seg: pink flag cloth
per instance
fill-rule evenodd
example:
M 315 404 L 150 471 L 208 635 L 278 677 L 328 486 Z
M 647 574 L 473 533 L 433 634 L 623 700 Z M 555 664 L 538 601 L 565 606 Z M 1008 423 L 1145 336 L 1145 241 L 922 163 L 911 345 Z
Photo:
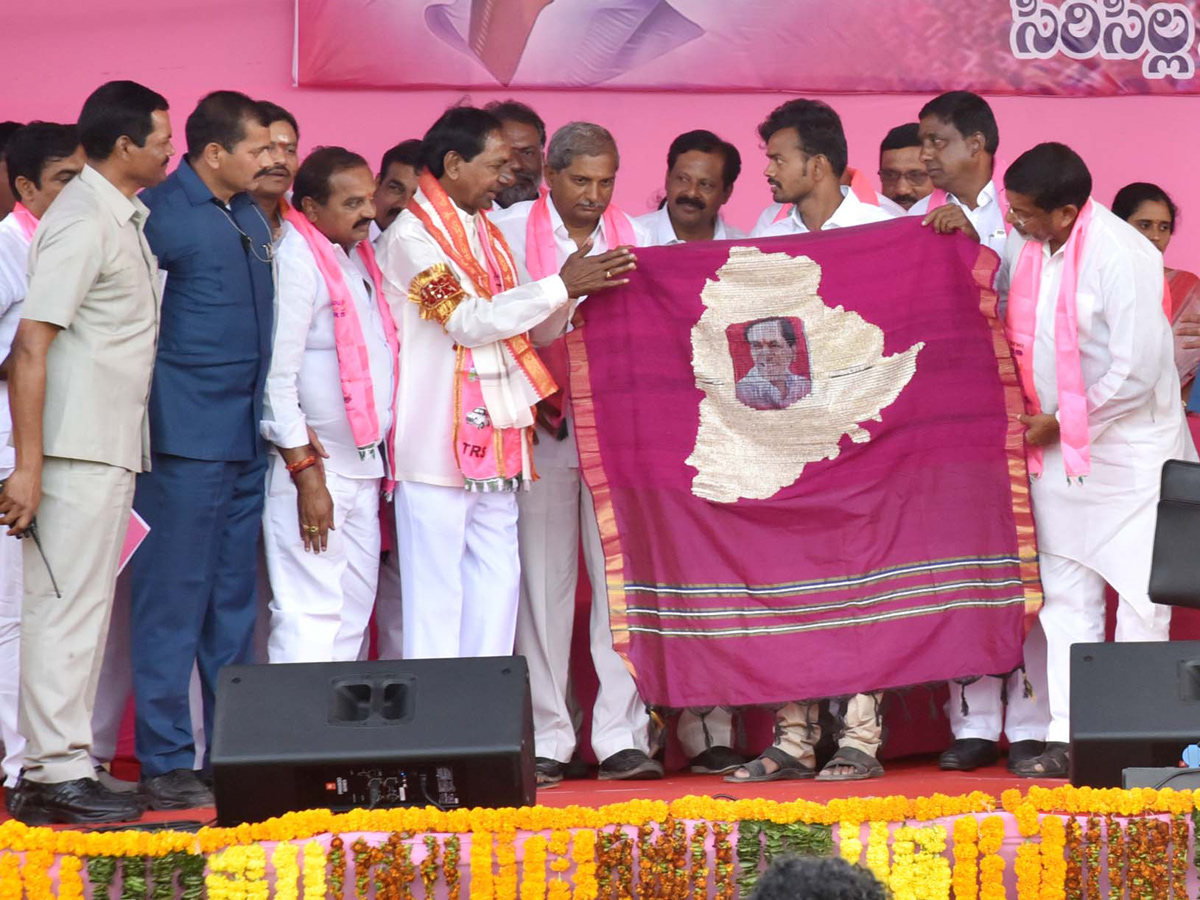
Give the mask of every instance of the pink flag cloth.
M 121 549 L 119 557 L 118 573 L 123 571 L 130 559 L 143 542 L 150 532 L 150 527 L 136 511 L 131 511 L 124 540 Z
M 526 269 L 532 279 L 539 280 L 559 272 L 557 249 L 549 207 L 550 202 L 549 191 L 541 192 L 531 208 L 526 230 Z M 543 413 L 552 430 L 558 431 L 569 411 L 569 365 L 565 340 L 560 338 L 538 352 L 561 391 L 542 402 Z M 611 250 L 621 246 L 636 246 L 637 238 L 629 219 L 611 202 L 602 214 L 601 229 L 607 248 Z
M 39 219 L 32 214 L 23 204 L 18 201 L 13 208 L 13 213 L 26 238 L 31 241 L 38 225 Z
M 330 294 L 340 380 L 347 414 L 356 446 L 361 456 L 365 455 L 386 438 L 388 442 L 389 479 L 386 489 L 390 494 L 393 484 L 389 477 L 395 466 L 394 427 L 392 435 L 382 435 L 378 419 L 367 346 L 354 301 L 333 251 L 333 244 L 308 219 L 303 212 L 288 204 L 283 214 L 310 247 Z M 390 352 L 394 360 L 398 359 L 399 343 L 395 322 L 383 291 L 381 274 L 370 241 L 361 241 L 355 249 L 372 279 L 372 285 Z M 399 365 L 393 363 L 392 406 L 394 411 L 399 388 Z
M 1021 664 L 1024 629 L 1042 602 L 1028 483 L 1017 416 L 1024 406 L 991 286 L 998 257 L 962 235 L 936 235 L 912 218 L 806 235 L 642 249 L 630 284 L 590 298 L 587 324 L 568 335 L 579 465 L 596 505 L 604 552 L 614 645 L 628 660 L 646 702 L 667 707 L 767 705 L 1009 672 Z M 797 347 L 786 370 L 745 337 L 764 318 Z
M 1064 264 L 1055 306 L 1055 362 L 1060 440 L 1067 478 L 1082 477 L 1090 473 L 1090 443 L 1087 403 L 1080 360 L 1076 296 L 1080 265 L 1094 208 L 1091 198 L 1081 209 L 1064 248 Z M 1036 389 L 1034 375 L 1036 316 L 1044 251 L 1044 243 L 1028 240 L 1022 249 L 1011 280 L 1006 313 L 1007 332 L 1020 375 L 1028 413 L 1033 416 L 1043 412 Z M 1043 470 L 1043 449 L 1031 446 L 1027 449 L 1029 473 L 1037 477 Z

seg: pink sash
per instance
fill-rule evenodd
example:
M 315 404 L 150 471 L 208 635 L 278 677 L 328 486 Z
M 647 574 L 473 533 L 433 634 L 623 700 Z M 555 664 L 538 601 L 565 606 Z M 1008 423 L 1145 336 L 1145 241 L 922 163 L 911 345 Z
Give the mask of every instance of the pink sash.
M 1080 211 L 1064 250 L 1064 265 L 1055 308 L 1055 346 L 1060 440 L 1067 477 L 1081 477 L 1090 473 L 1090 444 L 1086 398 L 1079 352 L 1076 290 L 1089 227 L 1093 217 L 1094 206 L 1090 198 Z M 1034 378 L 1034 362 L 1037 307 L 1043 258 L 1043 244 L 1032 240 L 1026 242 L 1017 261 L 1007 300 L 1006 329 L 1020 376 L 1028 413 L 1034 415 L 1042 413 Z M 1031 475 L 1038 476 L 1043 472 L 1043 448 L 1027 447 L 1028 468 Z
M 12 211 L 26 238 L 31 241 L 38 225 L 39 221 L 23 204 L 18 201 L 15 205 Z
M 355 443 L 361 457 L 365 458 L 382 440 L 376 408 L 367 347 L 354 301 L 328 239 L 312 225 L 303 213 L 289 205 L 282 214 L 305 240 L 313 254 L 330 294 L 340 381 L 347 414 Z M 383 292 L 382 277 L 369 241 L 361 241 L 356 249 L 371 278 L 393 364 L 392 406 L 395 413 L 399 384 L 398 337 L 392 313 Z M 394 441 L 396 417 L 393 413 L 393 429 L 387 446 L 390 466 L 395 467 Z
M 875 206 L 879 206 L 878 197 L 867 178 L 861 171 L 851 167 L 847 167 L 843 176 L 843 180 L 848 174 L 849 178 L 848 186 L 857 199 L 864 203 Z M 790 216 L 794 207 L 790 204 L 784 204 L 772 220 L 772 225 Z
M 555 239 L 552 228 L 548 194 L 542 194 L 533 204 L 527 223 L 526 234 L 526 268 L 531 278 L 536 281 L 559 272 Z M 538 351 L 555 381 L 561 388 L 561 392 L 542 401 L 541 408 L 552 430 L 557 432 L 565 419 L 569 406 L 569 360 L 564 337 Z M 601 221 L 601 230 L 609 250 L 622 246 L 636 246 L 637 238 L 629 218 L 611 202 L 604 212 Z

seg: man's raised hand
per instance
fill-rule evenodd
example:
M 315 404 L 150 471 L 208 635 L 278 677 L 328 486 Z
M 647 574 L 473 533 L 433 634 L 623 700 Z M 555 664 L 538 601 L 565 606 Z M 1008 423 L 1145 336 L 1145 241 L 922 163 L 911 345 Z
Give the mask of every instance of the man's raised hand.
M 622 277 L 636 268 L 636 259 L 630 247 L 622 247 L 594 256 L 586 256 L 593 246 L 591 238 L 565 260 L 560 273 L 570 297 L 577 298 L 628 283 L 628 279 Z

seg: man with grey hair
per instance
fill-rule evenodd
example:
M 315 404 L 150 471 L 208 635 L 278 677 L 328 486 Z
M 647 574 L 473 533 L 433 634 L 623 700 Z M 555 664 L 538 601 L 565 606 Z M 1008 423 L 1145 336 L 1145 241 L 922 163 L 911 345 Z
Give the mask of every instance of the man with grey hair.
M 526 657 L 530 670 L 534 712 L 538 784 L 544 788 L 559 783 L 576 747 L 576 735 L 566 701 L 580 538 L 592 590 L 591 651 L 600 686 L 593 712 L 592 745 L 601 764 L 600 779 L 658 778 L 664 771 L 651 756 L 648 713 L 632 678 L 612 644 L 601 537 L 590 491 L 581 478 L 569 397 L 565 343 L 561 339 L 541 352 L 552 374 L 564 390 L 539 404 L 534 460 L 541 479 L 517 499 L 521 584 L 515 651 Z M 650 235 L 611 202 L 619 164 L 617 145 L 608 130 L 592 123 L 572 122 L 559 129 L 549 141 L 545 170 L 549 194 L 494 213 L 492 218 L 533 281 L 559 269 L 563 260 L 580 248 L 591 256 L 625 245 L 646 246 Z

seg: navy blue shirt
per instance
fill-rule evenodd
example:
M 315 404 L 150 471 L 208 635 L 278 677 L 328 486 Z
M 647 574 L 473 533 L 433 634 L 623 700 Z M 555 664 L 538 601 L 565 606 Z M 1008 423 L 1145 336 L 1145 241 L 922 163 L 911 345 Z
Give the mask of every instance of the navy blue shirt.
M 167 277 L 163 298 L 156 361 L 149 404 L 151 451 L 200 460 L 245 461 L 265 452 L 265 443 L 259 434 L 264 386 L 270 359 L 273 325 L 273 285 L 270 226 L 251 197 L 244 193 L 234 196 L 227 208 L 218 201 L 185 159 L 162 184 L 139 195 L 151 210 L 144 234 Z

